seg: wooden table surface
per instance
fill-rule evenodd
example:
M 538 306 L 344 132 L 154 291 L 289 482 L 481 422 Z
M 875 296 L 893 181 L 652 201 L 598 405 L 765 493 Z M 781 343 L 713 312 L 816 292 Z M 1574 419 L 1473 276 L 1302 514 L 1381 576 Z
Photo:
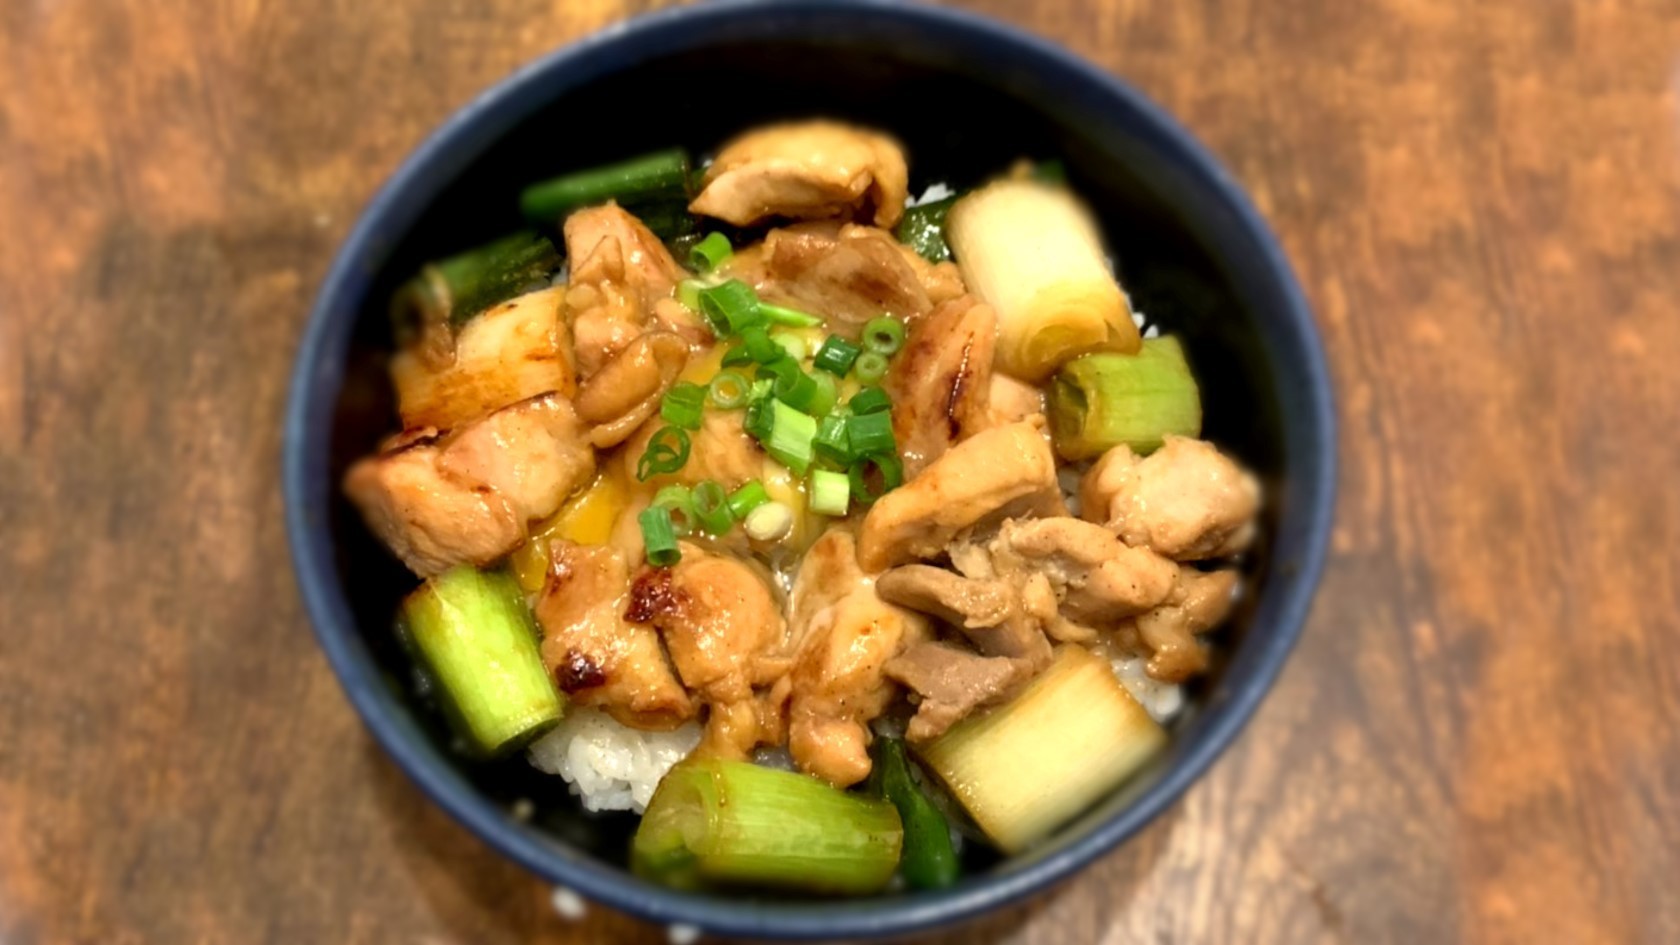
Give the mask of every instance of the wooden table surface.
M 1167 943 L 1680 942 L 1680 28 L 1676 0 L 985 0 L 976 7 L 1060 40 L 1133 81 L 1189 124 L 1249 188 L 1290 251 L 1321 323 L 1338 389 L 1343 441 L 1338 523 L 1324 586 L 1297 654 L 1244 738 L 1172 812 L 1071 884 L 944 941 Z M 290 358 L 328 258 L 375 187 L 434 124 L 494 79 L 550 48 L 643 8 L 634 0 L 365 3 L 10 1 L 0 16 L 0 942 L 661 942 L 663 933 L 596 908 L 579 924 L 557 917 L 544 885 L 499 858 L 425 801 L 369 741 L 314 646 L 288 568 L 278 483 L 278 428 Z

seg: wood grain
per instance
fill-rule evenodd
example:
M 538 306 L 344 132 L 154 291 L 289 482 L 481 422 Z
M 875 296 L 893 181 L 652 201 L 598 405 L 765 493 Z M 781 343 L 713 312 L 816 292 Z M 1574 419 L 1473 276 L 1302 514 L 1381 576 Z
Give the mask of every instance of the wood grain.
M 1058 39 L 1135 82 L 1191 125 L 1249 187 L 1287 245 L 1319 314 L 1339 389 L 1345 464 L 1333 560 L 1301 649 L 1240 745 L 1143 837 L 1053 894 L 942 941 L 1654 943 L 1680 939 L 1680 495 L 1680 4 L 1670 0 L 1293 0 L 982 0 L 975 7 Z M 283 383 L 311 292 L 359 207 L 399 159 L 452 108 L 537 53 L 642 8 L 637 2 L 338 3 L 19 2 L 0 5 L 0 630 L 0 938 L 7 942 L 661 942 L 662 933 L 596 908 L 579 924 L 555 916 L 545 888 L 447 821 L 371 746 L 312 644 L 288 570 L 276 478 Z

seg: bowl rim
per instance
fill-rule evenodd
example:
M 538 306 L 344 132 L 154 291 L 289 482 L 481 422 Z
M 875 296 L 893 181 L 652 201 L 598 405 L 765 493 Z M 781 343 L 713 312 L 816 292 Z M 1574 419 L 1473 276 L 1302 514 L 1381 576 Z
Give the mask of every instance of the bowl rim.
M 321 284 L 296 355 L 284 419 L 281 474 L 292 566 L 313 632 L 352 704 L 383 749 L 429 798 L 481 840 L 540 877 L 647 921 L 690 925 L 712 934 L 799 939 L 902 935 L 977 917 L 1059 882 L 1125 841 L 1174 803 L 1236 738 L 1270 688 L 1299 635 L 1322 572 L 1334 503 L 1336 443 L 1330 376 L 1310 309 L 1278 242 L 1235 180 L 1185 128 L 1128 83 L 1049 40 L 975 13 L 893 0 L 715 0 L 658 11 L 609 26 L 529 62 L 455 111 L 408 156 L 362 210 Z M 1267 589 L 1282 598 L 1269 633 L 1248 656 L 1248 675 L 1194 745 L 1137 798 L 1068 846 L 1013 871 L 979 877 L 946 890 L 830 903 L 771 903 L 676 892 L 637 879 L 566 846 L 543 841 L 471 787 L 400 710 L 360 636 L 336 574 L 326 511 L 335 485 L 327 480 L 329 418 L 342 380 L 344 355 L 359 308 L 342 305 L 343 298 L 363 299 L 376 265 L 439 190 L 487 147 L 551 98 L 543 85 L 558 74 L 579 73 L 558 84 L 576 86 L 635 64 L 634 45 L 675 33 L 770 14 L 785 18 L 838 13 L 888 18 L 927 32 L 958 32 L 971 42 L 1009 48 L 1038 72 L 1058 71 L 1136 114 L 1183 164 L 1183 169 L 1246 233 L 1283 301 L 1280 323 L 1304 373 L 1300 418 L 1317 447 L 1292 474 L 1305 478 L 1305 502 L 1290 513 L 1302 533 L 1291 579 Z

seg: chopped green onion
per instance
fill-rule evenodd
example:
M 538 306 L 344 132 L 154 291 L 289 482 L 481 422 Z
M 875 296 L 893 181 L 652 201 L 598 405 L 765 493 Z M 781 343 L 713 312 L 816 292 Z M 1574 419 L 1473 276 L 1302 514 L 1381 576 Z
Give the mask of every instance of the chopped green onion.
M 704 273 L 711 271 L 729 259 L 733 254 L 733 249 L 727 236 L 720 232 L 714 232 L 709 234 L 694 245 L 690 252 L 690 267 L 696 271 Z
M 850 486 L 847 473 L 819 469 L 812 472 L 810 478 L 811 496 L 809 502 L 810 508 L 817 513 L 830 516 L 845 516 L 848 507 Z
M 639 514 L 638 519 L 648 563 L 656 567 L 668 567 L 677 563 L 680 558 L 676 532 L 669 511 L 664 507 L 655 505 L 646 509 Z
M 802 476 L 807 472 L 814 457 L 813 444 L 817 427 L 817 420 L 776 398 L 763 401 L 770 406 L 772 418 L 768 438 L 760 438 L 768 454 L 796 474 Z
M 870 386 L 862 389 L 847 402 L 854 416 L 874 413 L 891 410 L 892 404 L 891 397 L 881 388 L 876 386 Z
M 654 433 L 643 455 L 639 458 L 636 473 L 638 480 L 645 481 L 653 475 L 674 472 L 682 468 L 688 460 L 691 448 L 689 437 L 685 431 L 675 426 L 664 426 Z
M 679 148 L 643 155 L 623 161 L 566 174 L 525 188 L 519 198 L 521 213 L 534 223 L 552 224 L 573 209 L 614 199 L 622 202 L 640 202 L 655 197 L 684 197 L 690 163 L 687 152 Z
M 737 279 L 731 279 L 719 284 L 703 289 L 699 295 L 701 311 L 716 336 L 723 337 L 739 334 L 747 327 L 764 324 L 764 317 L 759 313 L 757 297 L 749 285 Z
M 854 458 L 849 442 L 848 429 L 850 418 L 836 414 L 828 414 L 820 421 L 817 434 L 813 444 L 814 449 L 819 456 L 843 466 L 849 466 Z
M 691 493 L 692 504 L 699 527 L 707 533 L 713 535 L 720 535 L 728 531 L 734 523 L 735 519 L 728 503 L 728 498 L 722 486 L 714 480 L 707 479 L 694 486 Z
M 844 377 L 858 358 L 861 350 L 857 345 L 837 335 L 830 335 L 823 343 L 816 354 L 814 360 L 814 366 L 838 377 Z
M 905 340 L 905 330 L 903 324 L 897 320 L 889 317 L 879 317 L 870 320 L 865 326 L 861 337 L 864 349 L 889 357 L 901 349 Z
M 858 380 L 866 384 L 873 384 L 879 382 L 886 374 L 888 367 L 888 358 L 878 352 L 870 351 L 861 354 L 856 360 L 854 367 L 854 373 Z
M 704 282 L 693 279 L 686 279 L 679 282 L 676 287 L 675 296 L 678 302 L 690 310 L 696 313 L 700 312 L 700 293 L 706 287 Z
M 755 325 L 744 329 L 740 334 L 741 341 L 749 358 L 755 363 L 766 364 L 786 358 L 786 353 L 781 346 L 774 342 L 764 327 Z
M 816 381 L 790 360 L 785 362 L 778 362 L 776 366 L 783 364 L 791 365 L 791 369 L 779 371 L 774 377 L 773 393 L 775 397 L 797 410 L 814 415 L 822 411 L 817 410 L 821 391 Z
M 891 412 L 882 411 L 874 413 L 852 416 L 848 426 L 849 447 L 854 456 L 865 456 L 878 453 L 893 453 L 896 449 Z
M 833 410 L 838 400 L 838 382 L 833 376 L 825 372 L 820 372 L 809 375 L 817 387 L 817 393 L 810 411 L 815 416 L 824 416 Z
M 676 534 L 682 536 L 692 534 L 697 523 L 696 506 L 690 490 L 682 485 L 673 484 L 661 488 L 656 494 L 651 504 L 667 511 Z
M 804 328 L 818 327 L 824 323 L 820 317 L 784 307 L 760 302 L 759 309 L 771 324 L 787 327 Z
M 773 397 L 766 396 L 755 400 L 750 399 L 743 421 L 743 428 L 746 433 L 762 443 L 767 441 L 772 433 L 774 422 L 774 406 L 776 402 Z
M 721 360 L 721 365 L 725 367 L 733 367 L 755 363 L 745 344 L 736 344 L 727 350 Z
M 748 403 L 753 404 L 771 397 L 773 379 L 759 379 L 754 381 L 748 395 Z
M 428 580 L 402 602 L 402 622 L 414 651 L 436 681 L 450 722 L 476 753 L 487 756 L 505 753 L 541 734 L 561 717 L 562 705 L 541 660 L 530 613 L 515 582 L 505 573 L 479 571 L 461 564 Z
M 729 495 L 727 501 L 730 512 L 738 520 L 744 520 L 751 512 L 770 501 L 767 490 L 760 480 L 751 480 Z
M 713 377 L 707 387 L 707 400 L 715 409 L 730 410 L 744 406 L 747 401 L 751 383 L 745 376 L 735 370 L 724 370 Z
M 783 357 L 778 357 L 760 365 L 755 373 L 756 380 L 773 382 L 780 380 L 783 376 L 799 372 L 800 368 L 798 364 L 790 359 Z
M 755 509 L 746 516 L 743 522 L 743 528 L 752 539 L 764 542 L 779 541 L 791 534 L 794 518 L 791 508 L 782 502 L 770 501 Z
M 880 453 L 860 457 L 850 466 L 849 475 L 853 498 L 861 504 L 870 504 L 903 483 L 903 467 L 896 455 L 889 453 Z M 883 486 L 877 491 L 871 487 L 870 466 L 878 475 Z
M 808 354 L 805 341 L 798 336 L 783 332 L 770 335 L 771 341 L 781 347 L 788 357 L 794 360 L 803 360 Z
M 669 389 L 662 398 L 660 412 L 661 418 L 674 426 L 691 431 L 700 429 L 703 406 L 707 389 L 691 382 L 679 382 Z

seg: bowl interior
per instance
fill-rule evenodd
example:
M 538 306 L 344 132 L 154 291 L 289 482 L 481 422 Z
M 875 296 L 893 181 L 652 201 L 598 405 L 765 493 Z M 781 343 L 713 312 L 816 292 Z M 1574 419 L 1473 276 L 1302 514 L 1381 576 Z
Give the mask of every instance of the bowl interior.
M 1287 274 L 1279 274 L 1267 243 L 1180 150 L 1185 144 L 1143 107 L 1116 102 L 1112 88 L 1094 86 L 1071 64 L 1048 70 L 1025 58 L 998 58 L 988 36 L 934 39 L 920 26 L 841 16 L 787 30 L 768 16 L 712 31 L 703 40 L 676 32 L 663 43 L 627 44 L 588 68 L 540 69 L 523 80 L 529 100 L 547 102 L 526 114 L 503 102 L 505 133 L 451 146 L 466 157 L 432 180 L 399 184 L 419 218 L 389 239 L 369 242 L 352 292 L 322 305 L 355 313 L 338 385 L 334 368 L 321 371 L 327 388 L 312 390 L 330 427 L 322 461 L 328 481 L 313 486 L 335 554 L 331 594 L 342 594 L 355 621 L 349 646 L 371 656 L 396 714 L 425 740 L 413 750 L 449 765 L 502 811 L 521 797 L 535 802 L 537 813 L 527 826 L 487 813 L 561 862 L 622 871 L 632 817 L 583 815 L 559 781 L 531 770 L 522 759 L 470 764 L 455 755 L 437 718 L 413 697 L 409 667 L 391 632 L 391 618 L 414 579 L 376 544 L 335 488 L 345 469 L 396 425 L 384 360 L 391 353 L 385 299 L 422 262 L 521 226 L 515 200 L 523 182 L 677 143 L 703 154 L 733 133 L 759 122 L 789 116 L 832 115 L 887 129 L 904 141 L 915 193 L 931 182 L 974 184 L 1022 157 L 1062 159 L 1072 185 L 1098 212 L 1127 291 L 1153 322 L 1182 337 L 1202 387 L 1207 435 L 1256 471 L 1267 487 L 1259 551 L 1248 558 L 1246 591 L 1240 611 L 1218 638 L 1217 666 L 1193 691 L 1193 707 L 1176 723 L 1173 747 L 1112 797 L 1029 855 L 1002 861 L 975 853 L 968 884 L 982 884 L 1064 853 L 1163 782 L 1192 755 L 1207 759 L 1235 730 L 1230 716 L 1246 687 L 1265 686 L 1298 617 L 1264 613 L 1274 586 L 1295 580 L 1318 523 L 1302 523 L 1301 465 L 1329 432 L 1303 428 L 1310 365 L 1282 335 L 1303 330 Z

